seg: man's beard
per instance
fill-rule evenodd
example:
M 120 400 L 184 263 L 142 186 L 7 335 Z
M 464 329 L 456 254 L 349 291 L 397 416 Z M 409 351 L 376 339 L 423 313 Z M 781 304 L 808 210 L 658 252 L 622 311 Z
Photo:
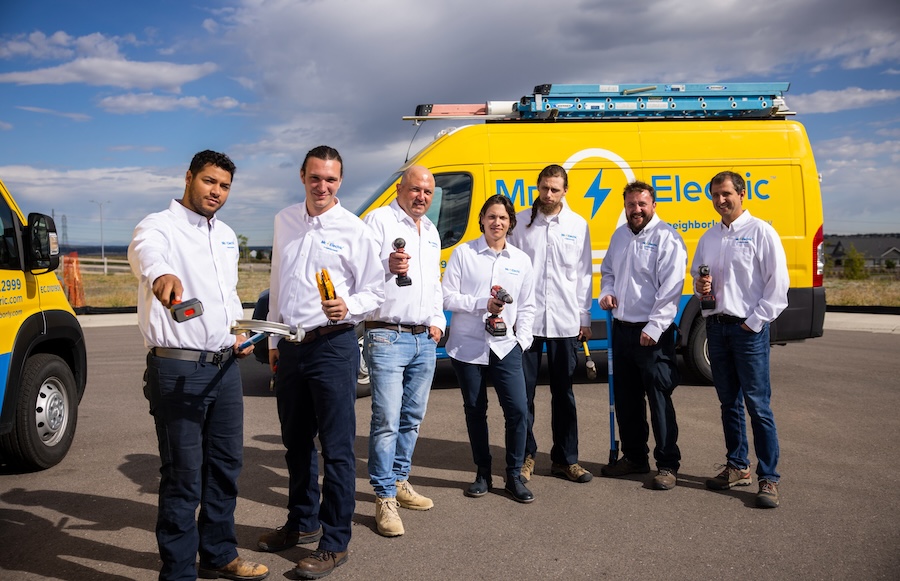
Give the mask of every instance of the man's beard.
M 559 211 L 562 206 L 562 199 L 561 199 L 555 203 L 551 203 L 545 202 L 541 199 L 537 198 L 534 203 L 534 205 L 538 210 L 541 213 L 545 215 L 553 215 Z

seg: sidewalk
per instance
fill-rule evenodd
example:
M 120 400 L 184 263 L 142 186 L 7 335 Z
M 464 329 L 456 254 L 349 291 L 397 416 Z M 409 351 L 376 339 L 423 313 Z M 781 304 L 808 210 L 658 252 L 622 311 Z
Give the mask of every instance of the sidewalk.
M 900 316 L 894 315 L 885 315 L 829 312 L 825 315 L 824 330 L 858 331 L 879 333 L 900 334 Z M 126 314 L 79 315 L 78 319 L 81 325 L 86 328 L 137 325 L 137 314 Z M 252 318 L 252 309 L 245 309 L 244 318 L 248 319 Z

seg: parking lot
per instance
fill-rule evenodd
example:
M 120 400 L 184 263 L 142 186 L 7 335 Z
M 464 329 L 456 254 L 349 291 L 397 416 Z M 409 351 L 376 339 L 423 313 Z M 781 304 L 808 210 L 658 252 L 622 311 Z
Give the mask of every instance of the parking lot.
M 583 485 L 549 476 L 549 390 L 538 389 L 536 430 L 539 446 L 537 473 L 530 486 L 537 500 L 529 505 L 518 504 L 502 493 L 503 423 L 496 397 L 490 397 L 495 493 L 475 500 L 461 494 L 474 474 L 459 394 L 449 365 L 440 365 L 414 460 L 411 483 L 435 501 L 435 508 L 427 512 L 401 511 L 407 534 L 390 540 L 375 533 L 373 494 L 366 475 L 370 399 L 357 401 L 357 502 L 349 560 L 328 579 L 695 579 L 699 578 L 784 579 L 896 579 L 900 568 L 900 465 L 893 460 L 900 434 L 900 378 L 897 373 L 900 333 L 845 330 L 873 325 L 826 326 L 826 337 L 772 350 L 773 404 L 781 442 L 782 506 L 775 511 L 752 508 L 757 485 L 721 493 L 706 491 L 703 483 L 723 460 L 724 448 L 716 396 L 710 386 L 683 384 L 674 393 L 683 459 L 678 485 L 673 491 L 652 491 L 641 476 L 612 481 L 598 476 L 610 450 L 605 353 L 593 354 L 601 377 L 588 383 L 582 367 L 576 393 L 579 409 L 581 461 L 597 477 Z M 154 535 L 158 462 L 153 425 L 140 389 L 145 352 L 136 325 L 108 327 L 85 324 L 90 376 L 70 456 L 49 471 L 22 474 L 0 466 L 0 577 L 20 579 L 113 580 L 157 578 L 158 558 Z M 270 579 L 291 578 L 292 563 L 307 553 L 300 547 L 278 554 L 256 552 L 256 537 L 285 519 L 286 479 L 274 396 L 269 392 L 267 368 L 250 359 L 242 362 L 245 394 L 245 458 L 236 517 L 240 554 L 270 566 Z M 896 329 L 895 316 L 886 327 Z

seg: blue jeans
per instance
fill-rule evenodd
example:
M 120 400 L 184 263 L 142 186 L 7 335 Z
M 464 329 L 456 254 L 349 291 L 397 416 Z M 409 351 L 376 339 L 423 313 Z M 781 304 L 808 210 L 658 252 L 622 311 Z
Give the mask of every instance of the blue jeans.
M 289 480 L 287 530 L 309 532 L 322 528 L 323 536 L 318 545 L 320 549 L 336 552 L 347 550 L 351 535 L 352 518 L 355 508 L 355 403 L 359 350 L 354 329 L 349 329 L 320 337 L 308 343 L 298 344 L 283 340 L 278 343 L 279 357 L 275 383 L 276 397 Z M 321 490 L 319 486 L 318 452 L 314 441 L 318 435 L 325 473 Z
M 535 337 L 532 346 L 523 354 L 523 367 L 526 385 L 528 416 L 525 454 L 535 457 L 538 449 L 533 433 L 534 415 L 534 402 L 536 387 L 543 349 L 546 343 L 551 399 L 551 431 L 552 435 L 551 462 L 558 464 L 570 465 L 578 462 L 578 434 L 577 413 L 572 378 L 576 365 L 575 347 L 577 342 L 576 337 L 560 338 Z
M 493 382 L 505 419 L 506 467 L 507 478 L 520 474 L 524 456 L 527 425 L 527 404 L 522 366 L 522 350 L 517 344 L 508 355 L 501 360 L 491 351 L 488 365 L 470 364 L 450 358 L 462 391 L 467 428 L 474 460 L 479 474 L 490 475 L 492 458 L 490 452 L 487 413 L 488 406 L 486 385 L 488 378 Z
M 758 461 L 757 472 L 758 479 L 778 483 L 780 476 L 776 469 L 779 457 L 779 445 L 774 418 L 770 405 L 771 392 L 770 377 L 770 337 L 768 324 L 758 333 L 745 330 L 738 324 L 707 320 L 708 348 L 713 378 L 720 404 L 727 454 L 727 463 L 737 468 L 749 467 L 748 446 L 745 418 L 745 406 L 750 415 L 755 449 Z
M 230 358 L 221 366 L 163 358 L 148 354 L 145 393 L 155 422 L 161 462 L 158 512 L 156 533 L 162 564 L 159 580 L 195 580 L 197 552 L 203 568 L 222 568 L 237 557 L 234 516 L 237 494 L 237 481 L 242 465 L 243 443 L 243 397 L 240 373 L 235 358 Z M 194 516 L 199 505 L 199 517 Z
M 425 415 L 436 363 L 436 344 L 427 332 L 416 334 L 388 329 L 367 330 L 364 346 L 364 354 L 369 370 L 372 392 L 372 414 L 370 432 L 368 469 L 370 480 L 377 497 L 396 497 L 396 481 L 408 480 L 412 457 L 419 432 L 419 427 Z

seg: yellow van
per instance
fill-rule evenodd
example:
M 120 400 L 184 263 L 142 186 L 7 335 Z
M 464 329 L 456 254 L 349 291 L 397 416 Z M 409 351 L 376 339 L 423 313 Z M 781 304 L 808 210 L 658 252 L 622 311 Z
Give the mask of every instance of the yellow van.
M 30 469 L 44 469 L 59 463 L 67 454 L 75 434 L 78 407 L 86 385 L 86 351 L 82 330 L 54 272 L 59 264 L 59 250 L 55 226 L 51 216 L 30 213 L 27 220 L 1 181 L 0 225 L 2 232 L 0 243 L 0 405 L 0 457 L 8 463 Z
M 518 101 L 484 103 L 473 105 L 419 105 L 415 115 L 403 118 L 418 123 L 434 119 L 456 119 L 468 124 L 444 131 L 397 170 L 360 210 L 360 215 L 390 203 L 395 194 L 395 185 L 405 167 L 418 163 L 435 174 L 436 190 L 429 216 L 437 225 L 442 239 L 444 264 L 457 244 L 480 236 L 477 214 L 484 201 L 493 194 L 508 195 L 518 210 L 529 207 L 537 194 L 535 181 L 541 169 L 552 162 L 566 167 L 569 177 L 568 204 L 590 223 L 594 261 L 594 293 L 599 293 L 600 266 L 613 230 L 624 221 L 622 190 L 627 183 L 636 179 L 650 183 L 657 191 L 657 214 L 681 232 L 691 256 L 702 233 L 720 220 L 709 197 L 709 179 L 721 170 L 733 170 L 746 177 L 747 193 L 744 206 L 756 216 L 770 222 L 780 235 L 786 251 L 791 279 L 788 307 L 771 327 L 772 342 L 779 344 L 822 336 L 825 310 L 823 231 L 823 212 L 819 180 L 808 137 L 802 125 L 791 119 L 782 95 L 788 83 L 746 83 L 734 85 L 540 85 Z M 711 382 L 705 331 L 688 272 L 678 316 L 679 347 L 689 368 Z M 592 349 L 606 349 L 605 315 L 594 301 Z

